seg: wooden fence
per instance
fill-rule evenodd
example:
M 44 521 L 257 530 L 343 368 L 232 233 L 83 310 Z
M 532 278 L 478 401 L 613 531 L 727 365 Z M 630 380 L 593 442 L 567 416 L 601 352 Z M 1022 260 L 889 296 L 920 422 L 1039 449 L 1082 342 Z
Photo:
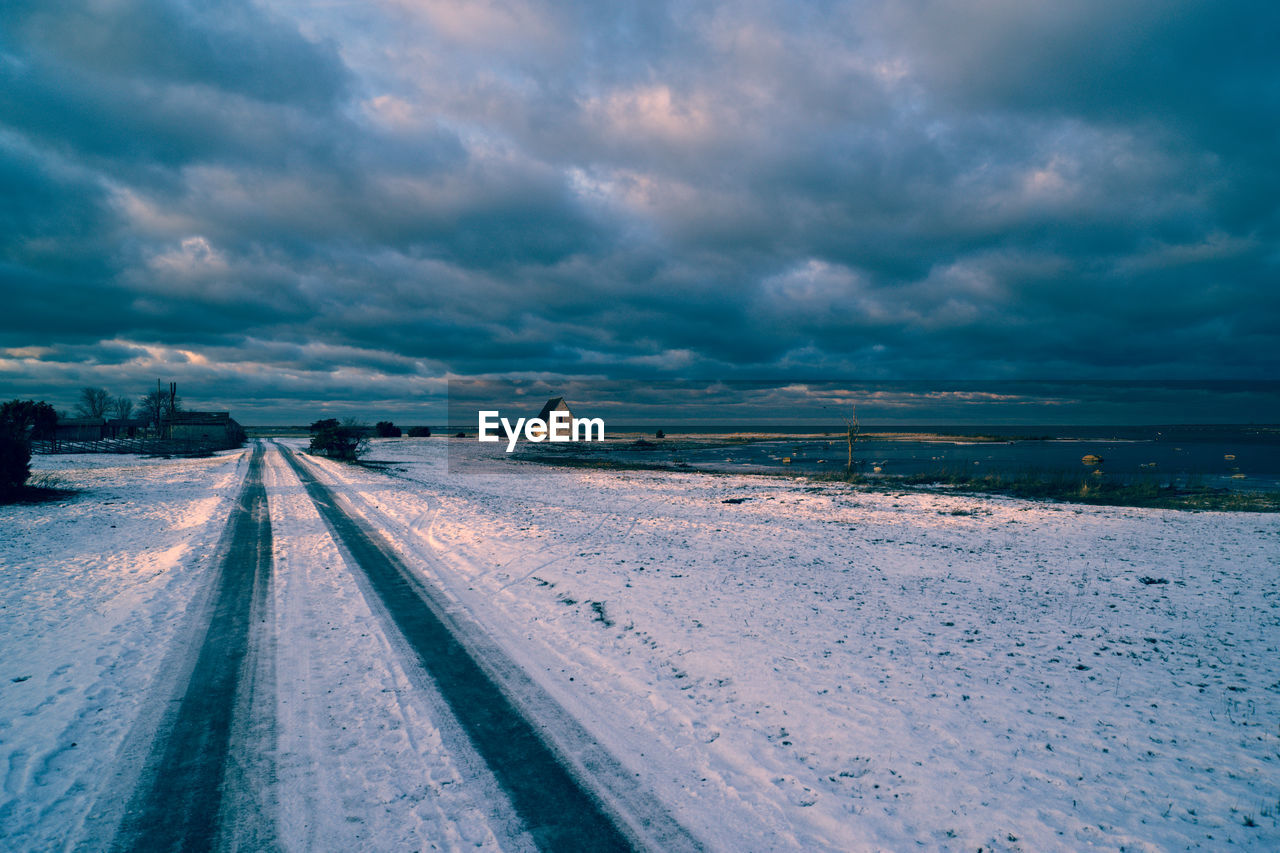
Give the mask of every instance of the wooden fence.
M 96 440 L 40 440 L 31 442 L 32 454 L 122 453 L 161 456 L 200 456 L 237 446 L 225 440 L 197 439 L 165 439 L 150 437 L 106 438 Z

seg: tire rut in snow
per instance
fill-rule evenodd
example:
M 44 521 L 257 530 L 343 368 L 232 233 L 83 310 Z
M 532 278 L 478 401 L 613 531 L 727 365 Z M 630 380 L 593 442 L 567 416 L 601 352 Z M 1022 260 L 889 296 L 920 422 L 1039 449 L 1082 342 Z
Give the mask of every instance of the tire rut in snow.
M 601 851 L 638 849 L 644 845 L 630 836 L 607 811 L 599 797 L 586 788 L 538 733 L 540 727 L 526 718 L 449 625 L 438 598 L 390 550 L 381 546 L 374 535 L 340 508 L 331 491 L 307 471 L 287 448 L 280 449 L 327 523 L 366 578 L 392 622 L 425 669 L 476 750 L 488 766 L 536 844 L 543 850 Z M 698 845 L 669 816 L 651 813 L 639 817 L 650 835 L 671 840 L 663 849 L 697 849 Z M 510 667 L 509 662 L 500 662 L 499 668 Z
M 175 710 L 163 722 L 111 846 L 116 851 L 208 850 L 217 847 L 247 847 L 261 849 L 270 846 L 271 826 L 229 785 L 229 778 L 261 763 L 261 756 L 249 755 L 240 735 L 247 730 L 251 693 L 270 686 L 270 669 L 256 659 L 252 629 L 269 607 L 272 535 L 262 472 L 263 447 L 257 444 L 252 453 L 245 482 L 218 547 L 218 572 L 207 628 L 185 688 Z

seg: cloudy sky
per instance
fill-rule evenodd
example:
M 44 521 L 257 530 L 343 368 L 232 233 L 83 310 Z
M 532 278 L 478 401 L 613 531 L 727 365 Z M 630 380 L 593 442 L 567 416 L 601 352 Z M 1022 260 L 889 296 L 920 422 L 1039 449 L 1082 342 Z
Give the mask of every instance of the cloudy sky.
M 5 0 L 0 26 L 0 398 L 38 397 L 69 407 L 86 383 L 131 396 L 173 378 L 190 403 L 234 409 L 247 423 L 288 422 L 318 411 L 413 417 L 442 398 L 448 377 L 517 376 L 929 379 L 1266 379 L 1280 375 L 1280 5 L 1268 0 L 868 0 L 864 2 L 572 2 L 568 0 Z

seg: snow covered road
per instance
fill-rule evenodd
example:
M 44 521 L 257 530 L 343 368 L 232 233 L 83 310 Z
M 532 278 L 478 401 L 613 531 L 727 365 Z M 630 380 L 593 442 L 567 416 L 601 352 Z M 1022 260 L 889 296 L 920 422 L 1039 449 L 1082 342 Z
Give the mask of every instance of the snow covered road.
M 652 798 L 635 796 L 633 781 L 623 786 L 629 797 L 610 796 L 606 807 L 591 786 L 596 777 L 621 778 L 612 759 L 528 681 L 519 677 L 509 660 L 479 636 L 464 644 L 464 631 L 375 532 L 353 522 L 328 490 L 286 449 L 283 456 L 324 520 L 390 644 L 398 650 L 412 686 L 448 706 L 440 744 L 448 751 L 467 753 L 472 775 L 481 770 L 471 751 L 482 759 L 487 801 L 508 801 L 488 810 L 502 816 L 501 834 L 479 839 L 548 850 L 700 849 Z M 253 448 L 240 500 L 233 510 L 216 558 L 214 590 L 199 648 L 181 695 L 163 720 L 111 848 L 123 851 L 306 848 L 333 842 L 331 834 L 305 826 L 307 838 L 276 838 L 273 786 L 277 732 L 274 649 L 279 645 L 271 607 L 273 535 L 263 477 L 263 446 Z M 272 445 L 273 491 L 290 482 L 278 462 L 282 450 Z M 574 749 L 569 762 L 548 740 L 566 732 L 559 744 Z M 286 518 L 280 528 L 286 542 L 296 533 Z M 402 839 L 401 843 L 433 844 L 436 838 Z M 448 735 L 455 728 L 465 733 L 466 742 Z M 518 707 L 508 695 L 509 689 L 523 700 Z M 357 836 L 351 841 L 363 847 L 369 840 Z
M 285 457 L 358 571 L 388 630 L 403 639 L 411 668 L 421 665 L 430 681 L 423 680 L 424 690 L 437 690 L 496 779 L 530 835 L 542 850 L 630 850 L 634 846 L 671 851 L 701 849 L 697 843 L 619 769 L 612 758 L 472 626 L 460 623 L 438 591 L 431 588 L 384 543 L 377 531 L 355 522 L 327 487 L 318 482 L 290 449 L 284 449 Z
M 268 849 L 272 846 L 273 817 L 252 794 L 271 770 L 268 758 L 274 744 L 260 734 L 272 732 L 273 721 L 262 714 L 262 696 L 273 696 L 268 636 L 252 628 L 267 621 L 271 574 L 272 536 L 262 475 L 262 447 L 253 449 L 243 487 L 214 558 L 215 583 L 207 617 L 200 620 L 206 627 L 179 702 L 164 719 L 112 847 L 124 851 L 228 849 Z
M 608 811 L 656 803 L 711 850 L 827 849 L 1150 850 L 1280 847 L 1280 527 L 1275 516 L 1078 507 L 929 493 L 877 494 L 794 480 L 643 472 L 567 471 L 480 461 L 466 475 L 447 470 L 443 440 L 376 441 L 380 471 L 306 458 L 302 470 L 411 577 L 485 660 L 483 670 L 537 720 L 578 777 L 592 771 Z M 116 830 L 171 700 L 181 699 L 214 593 L 217 545 L 250 463 L 247 451 L 201 460 L 140 460 L 130 457 L 42 457 L 39 463 L 85 491 L 60 505 L 0 507 L 0 846 L 17 850 L 103 848 Z M 272 532 L 272 582 L 253 624 L 254 677 L 275 689 L 254 689 L 232 738 L 255 745 L 253 761 L 232 758 L 225 792 L 236 809 L 267 814 L 271 845 L 286 850 L 534 849 L 541 840 L 441 689 L 379 592 L 284 456 L 269 446 L 260 464 Z

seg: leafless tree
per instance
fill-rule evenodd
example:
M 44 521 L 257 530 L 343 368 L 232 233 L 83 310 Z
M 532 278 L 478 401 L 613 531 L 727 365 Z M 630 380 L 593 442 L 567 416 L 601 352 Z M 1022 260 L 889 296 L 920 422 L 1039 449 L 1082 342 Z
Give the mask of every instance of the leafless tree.
M 138 405 L 140 416 L 146 419 L 151 426 L 158 428 L 162 421 L 165 399 L 158 389 L 147 393 L 140 397 Z
M 85 387 L 80 390 L 80 396 L 76 406 L 79 416 L 98 418 L 105 417 L 112 406 L 112 398 L 104 388 Z
M 847 430 L 848 456 L 847 467 L 847 473 L 852 472 L 853 464 L 853 452 L 854 444 L 857 439 L 860 432 L 860 426 L 856 412 L 856 406 L 852 406 L 849 415 L 844 417 Z
M 158 385 L 156 389 L 142 396 L 139 401 L 139 412 L 155 429 L 158 433 L 162 431 L 165 422 L 175 412 L 182 410 L 182 402 L 171 386 L 169 390 L 165 390 Z
M 121 396 L 114 399 L 113 404 L 114 411 L 117 417 L 123 420 L 130 418 L 133 412 L 134 404 L 132 400 L 126 397 Z

